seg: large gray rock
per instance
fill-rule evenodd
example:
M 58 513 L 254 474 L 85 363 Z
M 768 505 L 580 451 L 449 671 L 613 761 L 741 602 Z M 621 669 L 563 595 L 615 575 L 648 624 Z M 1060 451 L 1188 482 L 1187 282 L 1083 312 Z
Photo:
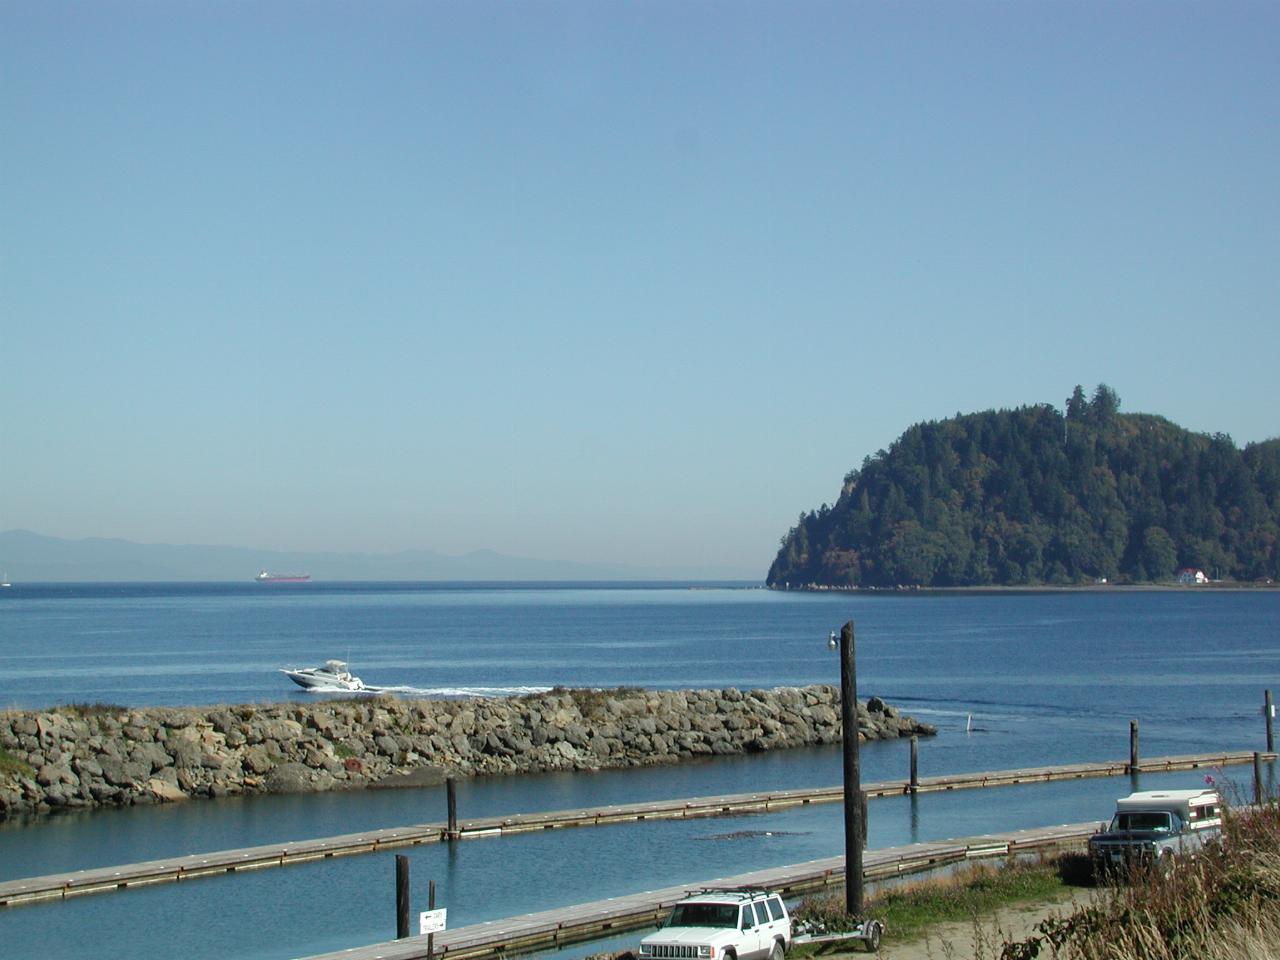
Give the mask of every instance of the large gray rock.
M 372 788 L 396 788 L 417 787 L 438 785 L 444 782 L 450 775 L 448 771 L 432 765 L 422 765 L 404 773 L 387 776 L 369 785 Z
M 97 759 L 102 770 L 102 777 L 106 784 L 116 787 L 122 787 L 130 784 L 132 780 L 125 769 L 125 762 L 118 757 L 102 755 Z
M 188 795 L 181 790 L 175 782 L 159 778 L 152 778 L 146 782 L 146 788 L 157 801 L 164 802 L 174 802 L 188 799 Z
M 333 777 L 325 771 L 313 770 L 300 763 L 284 763 L 272 769 L 265 779 L 266 792 L 282 794 L 317 792 L 329 789 L 333 783 Z
M 151 742 L 138 743 L 130 752 L 129 759 L 140 764 L 147 764 L 150 768 L 149 772 L 161 769 L 172 765 L 173 760 L 159 743 Z
M 272 740 L 286 742 L 290 742 L 301 737 L 303 730 L 302 726 L 298 721 L 287 719 L 266 719 L 254 725 L 258 741 Z

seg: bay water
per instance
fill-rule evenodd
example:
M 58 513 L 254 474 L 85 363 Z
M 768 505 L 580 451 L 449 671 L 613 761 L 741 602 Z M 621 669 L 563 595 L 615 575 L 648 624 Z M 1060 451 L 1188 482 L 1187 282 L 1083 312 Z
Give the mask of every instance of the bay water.
M 1127 757 L 1129 720 L 1139 720 L 1143 756 L 1263 747 L 1262 690 L 1280 690 L 1280 592 L 1263 590 L 1085 591 L 897 594 L 783 593 L 726 584 L 309 584 L 16 585 L 0 594 L 0 709 L 103 702 L 128 705 L 241 703 L 316 698 L 292 685 L 278 669 L 344 658 L 365 681 L 411 696 L 501 695 L 554 687 L 751 688 L 838 682 L 838 661 L 825 642 L 848 619 L 856 622 L 859 695 L 878 695 L 940 730 L 920 746 L 921 775 Z M 394 934 L 393 854 L 380 854 L 0 911 L 0 956 L 294 957 L 388 938 Z M 840 807 L 825 805 L 768 815 L 574 830 L 412 849 L 415 909 L 425 909 L 425 881 L 436 879 L 450 926 L 841 853 Z M 295 797 L 258 797 L 74 814 L 0 823 L 0 879 L 444 819 L 440 788 Z M 458 787 L 462 817 L 630 801 L 839 783 L 839 749 L 815 748 L 657 768 L 469 780 Z M 1108 816 L 1113 799 L 1134 786 L 1124 778 L 873 801 L 870 813 L 871 847 Z M 863 781 L 903 778 L 908 770 L 906 742 L 864 746 Z M 1199 785 L 1203 772 L 1142 777 L 1141 787 Z M 1252 772 L 1241 766 L 1214 775 L 1243 785 Z

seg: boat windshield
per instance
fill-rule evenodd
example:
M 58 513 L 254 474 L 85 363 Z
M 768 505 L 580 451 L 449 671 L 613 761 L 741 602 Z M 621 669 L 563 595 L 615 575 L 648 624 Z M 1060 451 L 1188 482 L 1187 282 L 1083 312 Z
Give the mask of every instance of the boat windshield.
M 702 927 L 733 928 L 737 926 L 738 908 L 735 904 L 690 903 L 676 905 L 667 924 L 671 927 Z

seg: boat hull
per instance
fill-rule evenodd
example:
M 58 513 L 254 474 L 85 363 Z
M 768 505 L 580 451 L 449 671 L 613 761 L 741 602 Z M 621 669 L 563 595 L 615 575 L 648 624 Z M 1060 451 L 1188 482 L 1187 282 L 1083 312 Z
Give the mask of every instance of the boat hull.
M 281 669 L 281 671 L 300 687 L 317 690 L 362 691 L 366 689 L 364 683 L 357 677 L 340 677 L 315 668 L 308 668 L 300 670 Z

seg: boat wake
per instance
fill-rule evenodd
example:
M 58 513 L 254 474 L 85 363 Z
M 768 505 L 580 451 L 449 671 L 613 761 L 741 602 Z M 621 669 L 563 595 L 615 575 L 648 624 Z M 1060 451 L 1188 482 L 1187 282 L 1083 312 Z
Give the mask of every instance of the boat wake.
M 475 687 L 446 687 L 424 688 L 405 685 L 379 686 L 366 685 L 362 688 L 357 690 L 336 686 L 318 685 L 305 688 L 303 692 L 317 694 L 341 694 L 351 696 L 388 695 L 408 697 L 469 698 L 521 696 L 545 693 L 553 689 L 547 686 Z
M 468 687 L 447 687 L 421 688 L 409 686 L 390 686 L 377 688 L 380 692 L 401 695 L 428 697 L 493 697 L 516 696 L 545 693 L 553 689 L 548 686 L 525 686 L 491 687 L 482 686 Z

